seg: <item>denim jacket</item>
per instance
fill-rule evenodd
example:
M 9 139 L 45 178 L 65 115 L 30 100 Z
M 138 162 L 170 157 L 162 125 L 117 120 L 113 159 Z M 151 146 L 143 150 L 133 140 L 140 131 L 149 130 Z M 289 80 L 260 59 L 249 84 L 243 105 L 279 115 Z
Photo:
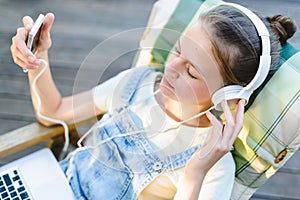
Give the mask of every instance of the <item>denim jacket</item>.
M 149 73 L 153 72 L 152 68 L 136 68 L 125 83 L 122 92 L 119 96 L 124 104 L 121 108 L 117 108 L 114 113 L 107 113 L 99 122 L 94 135 L 95 143 L 95 147 L 85 147 L 76 150 L 71 154 L 70 158 L 61 162 L 61 166 L 67 177 L 77 199 L 110 200 L 126 199 L 127 200 L 136 199 L 141 191 L 154 179 L 167 170 L 173 170 L 184 166 L 188 160 L 200 146 L 193 147 L 177 154 L 171 155 L 164 155 L 162 151 L 158 151 L 153 147 L 143 131 L 143 126 L 138 116 L 125 105 L 130 105 L 131 98 L 140 81 Z M 104 143 L 96 143 L 106 140 Z

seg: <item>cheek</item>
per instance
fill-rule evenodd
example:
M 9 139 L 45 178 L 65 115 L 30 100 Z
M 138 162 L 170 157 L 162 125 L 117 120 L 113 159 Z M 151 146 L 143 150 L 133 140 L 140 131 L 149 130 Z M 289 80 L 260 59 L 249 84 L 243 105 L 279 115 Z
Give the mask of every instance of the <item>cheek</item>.
M 201 89 L 202 93 L 201 91 L 201 95 L 205 97 L 206 98 L 212 99 L 211 98 L 211 97 L 208 87 L 204 84 Z
M 200 80 L 195 81 L 193 80 L 189 82 L 184 82 L 186 83 L 182 84 L 182 90 L 183 94 L 185 97 L 185 99 L 187 99 L 191 102 L 197 103 L 201 103 L 205 102 L 210 101 L 211 98 L 210 97 L 209 91 L 204 81 L 198 81 Z
M 209 92 L 208 88 L 204 82 L 200 82 L 202 83 L 197 83 L 195 87 L 194 86 L 193 94 L 194 92 L 197 99 L 198 104 L 199 103 L 208 102 L 206 101 L 211 101 L 210 93 Z

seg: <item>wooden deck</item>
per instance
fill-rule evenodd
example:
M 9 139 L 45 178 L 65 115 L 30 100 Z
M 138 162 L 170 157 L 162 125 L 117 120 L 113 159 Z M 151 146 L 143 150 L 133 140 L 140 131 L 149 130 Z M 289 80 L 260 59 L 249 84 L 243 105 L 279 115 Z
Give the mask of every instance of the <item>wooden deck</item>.
M 74 81 L 78 70 L 86 57 L 96 46 L 110 37 L 121 32 L 145 27 L 153 4 L 154 0 L 92 0 L 87 1 L 75 0 L 63 0 L 65 1 L 53 0 L 49 1 L 45 0 L 18 0 L 12 1 L 0 0 L 0 112 L 0 134 L 16 129 L 30 123 L 35 122 L 35 118 L 29 95 L 29 89 L 27 81 L 27 77 L 20 68 L 13 63 L 10 52 L 11 37 L 15 34 L 17 27 L 21 26 L 21 20 L 22 16 L 27 15 L 37 17 L 39 13 L 53 12 L 56 16 L 56 20 L 52 30 L 53 45 L 50 54 L 51 65 L 55 81 L 63 95 L 69 95 L 73 93 L 74 85 Z M 274 200 L 281 199 L 291 200 L 300 198 L 300 152 L 298 151 L 295 156 L 252 197 L 253 200 L 264 199 L 270 199 Z M 249 7 L 268 14 L 282 13 L 293 17 L 300 26 L 300 1 L 294 0 L 267 0 L 263 1 L 259 0 L 232 0 L 232 2 L 238 2 Z M 106 71 L 101 81 L 115 74 L 119 71 L 130 66 L 131 61 L 134 56 L 134 52 L 129 52 L 114 60 Z M 136 35 L 124 34 L 128 37 L 116 38 L 115 42 L 124 47 L 133 44 L 137 47 L 140 35 Z M 105 47 L 98 57 L 104 59 L 112 54 L 110 53 L 118 50 L 120 46 L 112 45 Z M 296 47 L 300 49 L 300 38 L 299 31 L 291 41 Z M 5 160 L 1 160 L 0 165 L 6 162 Z M 97 63 L 101 65 L 101 61 Z

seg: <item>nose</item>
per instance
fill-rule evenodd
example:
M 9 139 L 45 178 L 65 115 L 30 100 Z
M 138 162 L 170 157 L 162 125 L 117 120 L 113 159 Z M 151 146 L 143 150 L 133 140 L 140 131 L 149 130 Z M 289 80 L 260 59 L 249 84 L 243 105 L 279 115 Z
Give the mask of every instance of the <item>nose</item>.
M 186 63 L 185 59 L 179 56 L 176 57 L 170 58 L 167 63 L 166 66 L 166 70 L 170 75 L 173 78 L 178 78 L 182 72 L 182 68 L 183 70 Z

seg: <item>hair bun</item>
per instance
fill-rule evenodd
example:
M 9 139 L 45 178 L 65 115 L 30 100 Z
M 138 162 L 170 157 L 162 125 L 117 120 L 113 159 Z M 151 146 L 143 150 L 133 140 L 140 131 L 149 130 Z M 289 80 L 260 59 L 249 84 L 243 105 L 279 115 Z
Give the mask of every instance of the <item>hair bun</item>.
M 271 28 L 275 30 L 279 37 L 279 40 L 281 44 L 282 45 L 286 44 L 287 40 L 293 36 L 297 29 L 296 23 L 294 22 L 292 18 L 291 18 L 279 14 L 275 15 L 267 17 L 268 22 L 269 21 Z

